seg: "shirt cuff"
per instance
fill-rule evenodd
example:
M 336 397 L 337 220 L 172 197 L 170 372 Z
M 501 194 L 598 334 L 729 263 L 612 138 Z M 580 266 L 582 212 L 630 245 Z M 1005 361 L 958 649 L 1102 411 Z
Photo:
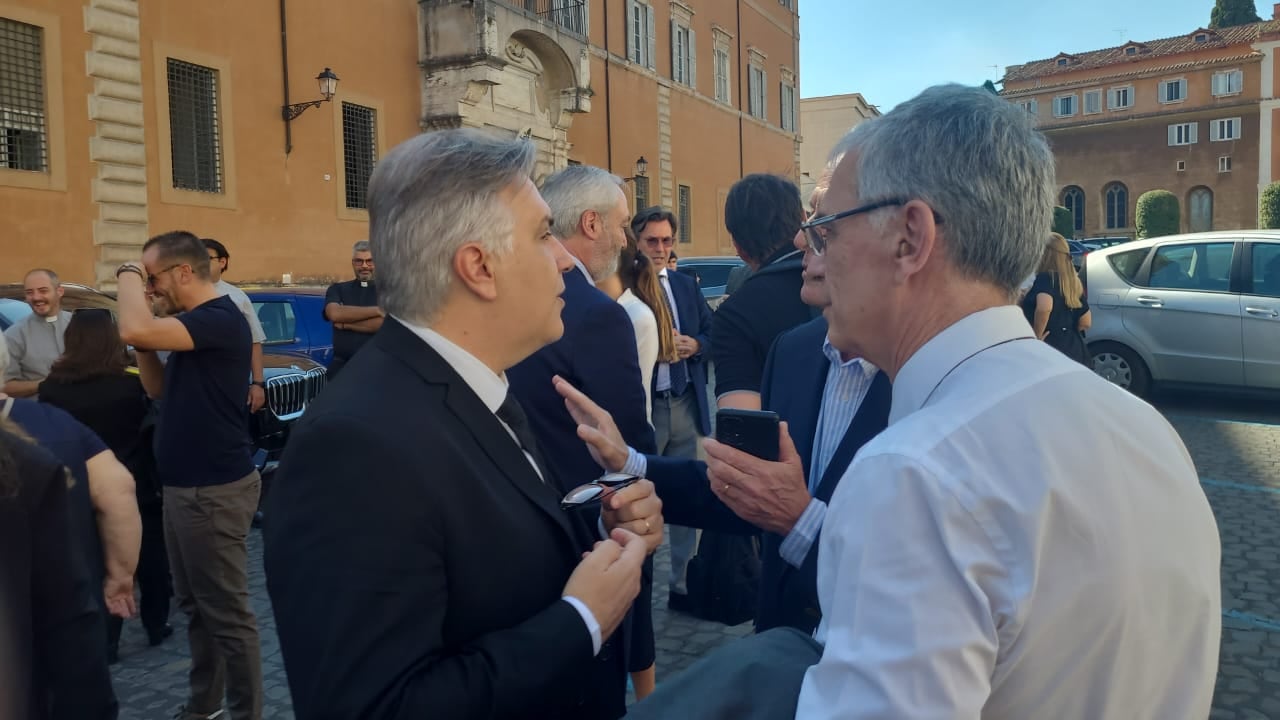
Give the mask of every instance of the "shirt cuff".
M 578 612 L 586 626 L 591 636 L 593 649 L 593 657 L 600 652 L 602 645 L 601 629 L 596 619 L 588 607 L 580 600 L 572 596 L 564 596 L 562 599 L 571 605 Z
M 779 555 L 789 564 L 796 568 L 801 568 L 813 544 L 816 540 L 821 530 L 828 504 L 814 497 L 779 547 Z
M 634 448 L 628 447 L 628 457 L 622 468 L 622 473 L 642 478 L 647 476 L 647 458 L 642 454 L 637 452 Z

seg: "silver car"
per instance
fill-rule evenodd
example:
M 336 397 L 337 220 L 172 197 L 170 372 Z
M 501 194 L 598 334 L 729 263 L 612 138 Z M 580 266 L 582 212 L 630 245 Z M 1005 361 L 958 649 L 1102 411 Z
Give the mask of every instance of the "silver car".
M 1154 386 L 1207 386 L 1269 390 L 1280 389 L 1280 230 L 1237 230 L 1171 236 L 1135 241 L 1095 251 L 1086 256 L 1085 277 L 1093 321 L 1087 339 L 1096 371 L 1105 378 L 1142 396 Z

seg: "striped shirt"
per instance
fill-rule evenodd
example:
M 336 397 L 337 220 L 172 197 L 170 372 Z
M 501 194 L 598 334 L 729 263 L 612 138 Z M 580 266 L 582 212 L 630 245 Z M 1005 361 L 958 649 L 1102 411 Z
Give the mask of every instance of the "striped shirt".
M 823 351 L 830 363 L 821 402 L 811 458 L 808 485 L 811 496 L 815 493 L 831 460 L 850 426 L 869 390 L 878 371 L 874 365 L 860 358 L 844 361 L 829 340 L 824 341 Z M 819 534 L 826 514 L 827 504 L 814 497 L 778 550 L 782 558 L 795 567 L 800 567 Z

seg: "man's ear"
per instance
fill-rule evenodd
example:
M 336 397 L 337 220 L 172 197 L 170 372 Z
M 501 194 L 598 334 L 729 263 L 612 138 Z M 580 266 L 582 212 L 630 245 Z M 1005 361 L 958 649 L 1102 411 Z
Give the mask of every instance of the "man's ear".
M 894 256 L 897 277 L 901 282 L 920 272 L 938 251 L 937 225 L 933 211 L 928 205 L 919 200 L 912 200 L 904 206 Z
M 583 212 L 579 219 L 579 224 L 584 234 L 590 239 L 595 240 L 599 237 L 603 229 L 603 218 L 600 213 L 590 209 Z
M 466 243 L 456 251 L 453 257 L 452 268 L 458 282 L 481 299 L 492 301 L 497 298 L 495 257 L 477 243 Z

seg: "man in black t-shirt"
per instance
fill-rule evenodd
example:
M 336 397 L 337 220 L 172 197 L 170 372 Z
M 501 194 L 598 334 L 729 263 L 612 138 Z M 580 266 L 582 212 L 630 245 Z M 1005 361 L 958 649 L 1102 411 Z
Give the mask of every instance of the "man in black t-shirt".
M 249 606 L 246 539 L 259 496 L 260 480 L 251 460 L 246 399 L 250 377 L 252 339 L 247 321 L 230 298 L 219 295 L 211 280 L 209 258 L 202 242 L 190 233 L 178 231 L 154 237 L 143 246 L 142 264 L 128 263 L 118 268 L 118 320 L 122 339 L 135 347 L 143 385 L 150 396 L 164 400 L 156 441 L 157 470 L 164 487 L 164 527 L 177 603 L 188 616 L 192 663 L 190 698 L 177 717 L 187 720 L 212 717 L 221 712 L 225 692 L 230 719 L 260 720 L 263 701 L 260 646 L 255 616 Z M 154 351 L 170 351 L 168 362 L 162 366 Z M 158 313 L 167 317 L 154 318 L 148 294 Z
M 792 245 L 805 213 L 798 189 L 789 179 L 770 174 L 751 174 L 734 184 L 726 198 L 725 221 L 736 249 L 751 274 L 719 307 L 713 317 L 711 332 L 712 355 L 715 366 L 717 406 L 758 410 L 766 358 L 775 339 L 785 331 L 809 321 L 816 313 L 800 299 L 800 288 L 803 283 L 802 252 Z
M 337 373 L 382 325 L 383 315 L 377 304 L 377 293 L 374 281 L 374 262 L 368 241 L 359 241 L 353 247 L 352 265 L 355 275 L 355 280 L 333 284 L 327 289 L 323 313 L 325 319 L 333 324 L 334 357 L 328 369 L 328 375 L 331 381 Z

